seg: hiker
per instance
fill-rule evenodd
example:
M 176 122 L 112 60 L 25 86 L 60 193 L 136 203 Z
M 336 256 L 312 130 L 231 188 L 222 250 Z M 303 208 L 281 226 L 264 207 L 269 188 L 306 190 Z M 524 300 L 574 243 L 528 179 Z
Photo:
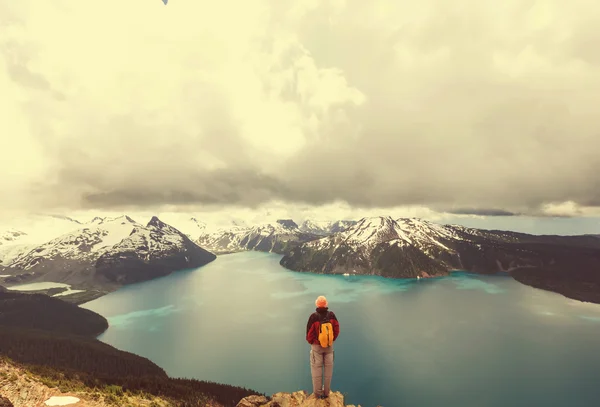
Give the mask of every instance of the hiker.
M 334 313 L 328 310 L 328 304 L 327 300 L 324 296 L 320 296 L 315 300 L 316 310 L 308 319 L 306 339 L 311 346 L 310 355 L 311 374 L 313 385 L 313 393 L 319 398 L 324 399 L 329 396 L 333 369 L 334 357 L 333 343 L 337 338 L 339 334 L 339 323 Z

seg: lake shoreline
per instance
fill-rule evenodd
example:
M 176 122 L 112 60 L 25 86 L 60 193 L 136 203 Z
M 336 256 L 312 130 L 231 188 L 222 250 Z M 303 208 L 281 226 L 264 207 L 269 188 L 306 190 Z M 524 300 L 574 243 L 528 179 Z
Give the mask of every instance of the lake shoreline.
M 283 269 L 297 273 L 309 273 L 313 274 L 350 277 L 354 276 L 371 277 L 379 277 L 392 280 L 418 281 L 423 280 L 436 280 L 446 278 L 458 273 L 465 273 L 484 276 L 505 276 L 510 277 L 521 284 L 537 289 L 557 294 L 569 299 L 587 303 L 600 304 L 600 287 L 594 287 L 577 291 L 566 289 L 552 284 L 545 281 L 543 276 L 528 277 L 522 269 L 511 271 L 496 271 L 492 273 L 484 273 L 458 269 L 448 270 L 448 275 L 438 275 L 417 278 L 409 277 L 392 277 L 374 274 L 368 274 L 354 273 L 349 270 L 342 270 L 337 273 L 322 273 L 311 271 L 299 271 L 288 268 L 280 264 Z M 70 285 L 75 290 L 86 290 L 82 292 L 58 296 L 61 300 L 77 305 L 81 305 L 95 300 L 131 284 L 121 285 L 97 283 L 99 284 L 82 284 Z M 280 254 L 260 251 L 247 250 L 243 251 L 229 251 L 216 254 L 217 259 L 221 257 L 250 252 L 275 254 L 284 257 Z M 190 269 L 174 270 L 166 275 L 134 283 L 138 284 L 166 277 L 171 274 Z M 52 296 L 57 292 L 51 289 L 46 289 L 33 292 Z M 2 285 L 11 291 L 11 287 L 19 286 L 21 284 Z M 25 284 L 46 282 L 42 280 L 38 281 L 29 281 Z

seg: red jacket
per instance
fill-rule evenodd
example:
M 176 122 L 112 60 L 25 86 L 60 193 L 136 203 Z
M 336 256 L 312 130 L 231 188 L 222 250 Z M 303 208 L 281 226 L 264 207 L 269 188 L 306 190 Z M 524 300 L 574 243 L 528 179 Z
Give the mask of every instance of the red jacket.
M 318 334 L 320 325 L 320 320 L 324 317 L 329 313 L 329 318 L 333 328 L 334 334 L 334 342 L 339 335 L 340 328 L 339 323 L 336 316 L 332 311 L 328 311 L 327 306 L 322 308 L 317 308 L 315 312 L 309 317 L 307 325 L 306 339 L 309 344 L 319 344 L 318 338 Z

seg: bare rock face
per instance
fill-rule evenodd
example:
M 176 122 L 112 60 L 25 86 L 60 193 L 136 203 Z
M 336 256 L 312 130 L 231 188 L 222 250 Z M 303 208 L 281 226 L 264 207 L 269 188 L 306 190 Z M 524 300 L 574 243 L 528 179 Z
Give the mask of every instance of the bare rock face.
M 14 407 L 10 400 L 4 397 L 0 396 L 0 407 Z
M 236 406 L 237 407 L 256 407 L 265 405 L 268 403 L 268 399 L 264 396 L 262 396 L 252 395 L 241 400 Z
M 313 394 L 309 395 L 306 391 L 298 391 L 291 393 L 280 392 L 272 395 L 270 400 L 263 396 L 250 396 L 242 399 L 235 407 L 357 407 L 353 405 L 344 405 L 344 396 L 339 392 L 331 392 L 327 399 L 319 399 Z

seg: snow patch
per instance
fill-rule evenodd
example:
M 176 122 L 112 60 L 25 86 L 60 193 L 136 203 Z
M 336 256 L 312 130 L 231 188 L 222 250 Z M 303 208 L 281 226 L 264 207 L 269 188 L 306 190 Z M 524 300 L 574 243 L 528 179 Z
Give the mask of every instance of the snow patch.
M 39 282 L 35 283 L 31 283 L 25 284 L 9 287 L 7 287 L 8 290 L 21 291 L 32 291 L 45 290 L 55 288 L 66 288 L 66 290 L 62 292 L 53 295 L 53 297 L 70 295 L 77 293 L 86 291 L 84 290 L 77 290 L 71 289 L 70 285 L 62 283 L 50 282 Z
M 85 290 L 76 290 L 70 288 L 70 286 L 67 290 L 60 293 L 54 294 L 53 297 L 64 296 L 65 296 L 81 292 L 85 292 Z
M 45 401 L 45 405 L 50 406 L 61 406 L 73 404 L 77 403 L 81 400 L 79 398 L 71 396 L 52 396 L 51 398 Z
M 77 221 L 66 217 L 59 217 L 48 215 L 30 215 L 32 216 L 18 218 L 3 222 L 0 226 L 0 231 L 7 231 L 16 230 L 25 233 L 25 235 L 19 236 L 17 242 L 23 244 L 39 244 L 45 242 L 54 238 L 58 235 L 68 233 L 83 227 L 83 225 Z
M 31 291 L 44 290 L 54 288 L 65 288 L 69 289 L 70 285 L 62 283 L 50 282 L 39 282 L 35 283 L 31 283 L 14 286 L 10 287 L 5 287 L 10 290 L 21 291 Z
M 15 261 L 17 258 L 26 254 L 37 247 L 37 245 L 27 244 L 20 244 L 7 244 L 0 246 L 0 264 L 4 264 L 7 265 Z

